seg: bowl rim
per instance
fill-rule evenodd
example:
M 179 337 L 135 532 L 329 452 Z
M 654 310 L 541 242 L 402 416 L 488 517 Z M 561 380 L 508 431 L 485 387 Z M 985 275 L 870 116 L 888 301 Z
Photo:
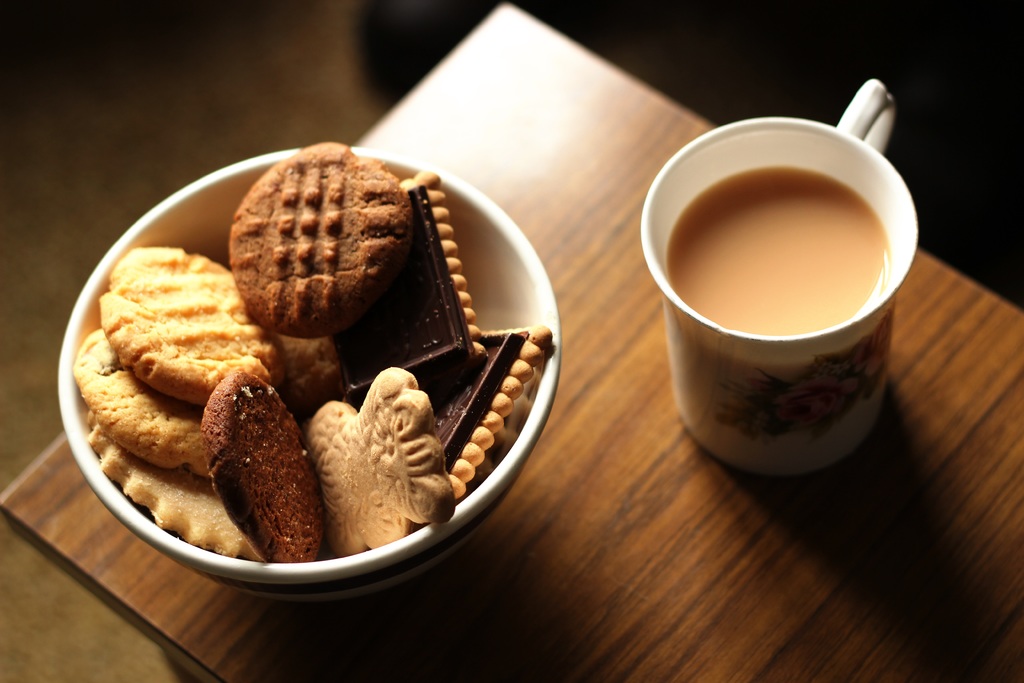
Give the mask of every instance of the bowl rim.
M 297 148 L 268 153 L 239 161 L 214 171 L 180 188 L 150 209 L 113 243 L 93 270 L 76 300 L 62 341 L 58 371 L 58 396 L 62 421 L 74 459 L 91 489 L 114 516 L 146 543 L 183 564 L 216 577 L 256 584 L 299 584 L 336 581 L 377 572 L 430 550 L 473 522 L 475 518 L 489 510 L 516 479 L 543 430 L 553 404 L 561 367 L 561 324 L 552 284 L 535 249 L 515 222 L 488 196 L 456 175 L 433 164 L 393 152 L 367 147 L 351 146 L 356 155 L 379 159 L 387 164 L 435 172 L 443 179 L 446 191 L 462 196 L 465 202 L 475 206 L 506 239 L 531 276 L 543 319 L 535 321 L 552 329 L 554 345 L 538 378 L 530 411 L 515 442 L 481 485 L 457 505 L 454 516 L 446 523 L 426 526 L 399 540 L 350 556 L 303 563 L 267 563 L 228 557 L 192 545 L 158 527 L 99 469 L 97 456 L 86 439 L 85 407 L 73 375 L 73 364 L 82 339 L 90 330 L 84 329 L 86 319 L 98 304 L 99 294 L 106 289 L 110 272 L 118 259 L 141 236 L 154 221 L 201 190 L 242 174 L 253 173 L 298 152 Z

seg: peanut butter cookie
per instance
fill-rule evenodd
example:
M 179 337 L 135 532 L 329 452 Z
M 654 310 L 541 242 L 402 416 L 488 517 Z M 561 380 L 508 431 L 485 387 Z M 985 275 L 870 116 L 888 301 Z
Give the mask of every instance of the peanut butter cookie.
M 264 326 L 290 337 L 326 337 L 348 328 L 385 292 L 404 266 L 412 242 L 411 211 L 408 195 L 381 161 L 357 157 L 346 144 L 320 142 L 272 166 L 252 187 L 238 207 L 230 233 L 230 263 L 249 313 Z

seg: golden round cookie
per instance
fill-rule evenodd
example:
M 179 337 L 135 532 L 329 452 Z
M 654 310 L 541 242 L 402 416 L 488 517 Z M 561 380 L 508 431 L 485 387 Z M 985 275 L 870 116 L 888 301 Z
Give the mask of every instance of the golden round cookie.
M 122 365 L 155 389 L 170 396 L 203 406 L 219 381 L 234 369 L 244 370 L 276 385 L 283 377 L 283 369 L 270 333 L 253 322 L 247 314 L 231 273 L 227 268 L 203 256 L 168 247 L 140 247 L 130 251 L 114 266 L 110 281 L 110 290 L 100 298 L 101 324 Z
M 330 337 L 302 338 L 274 335 L 285 370 L 285 379 L 278 389 L 285 404 L 294 416 L 300 420 L 309 417 L 327 401 L 342 399 L 342 381 L 341 370 L 334 343 Z
M 328 337 L 353 325 L 390 286 L 406 262 L 413 241 L 412 212 L 409 195 L 381 161 L 357 156 L 348 146 L 338 143 L 322 143 L 305 148 L 272 166 L 249 190 L 236 212 L 230 235 L 230 264 L 249 313 L 264 327 L 292 337 Z
M 169 469 L 183 467 L 199 475 L 208 476 L 206 453 L 200 430 L 202 411 L 201 407 L 160 394 L 122 367 L 101 329 L 90 334 L 80 346 L 73 372 L 83 398 L 100 428 L 110 439 L 152 465 Z

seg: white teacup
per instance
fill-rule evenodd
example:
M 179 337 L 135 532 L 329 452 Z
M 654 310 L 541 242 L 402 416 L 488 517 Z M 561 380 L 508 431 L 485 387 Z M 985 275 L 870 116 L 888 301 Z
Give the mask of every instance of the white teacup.
M 772 117 L 752 119 L 721 126 L 693 140 L 671 158 L 656 177 L 646 198 L 641 220 L 642 246 L 648 266 L 663 295 L 674 396 L 687 429 L 701 446 L 722 461 L 744 471 L 785 476 L 804 473 L 830 465 L 852 452 L 870 432 L 879 414 L 885 390 L 895 295 L 910 269 L 917 248 L 918 228 L 913 200 L 903 180 L 883 154 L 894 120 L 895 103 L 883 84 L 873 79 L 860 89 L 836 127 L 803 119 Z M 858 193 L 878 215 L 889 242 L 889 272 L 884 285 L 849 319 L 821 330 L 786 336 L 772 336 L 727 329 L 699 313 L 678 295 L 669 281 L 667 259 L 670 236 L 682 212 L 699 194 L 719 181 L 745 171 L 778 166 L 811 170 L 839 181 Z

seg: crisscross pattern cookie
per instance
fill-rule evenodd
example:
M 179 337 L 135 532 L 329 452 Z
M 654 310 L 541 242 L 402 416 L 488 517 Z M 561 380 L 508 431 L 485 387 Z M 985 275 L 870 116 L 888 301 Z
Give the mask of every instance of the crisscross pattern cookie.
M 326 337 L 348 328 L 379 298 L 401 271 L 412 243 L 411 210 L 407 193 L 400 188 L 399 181 L 381 161 L 357 156 L 344 144 L 322 143 L 305 148 L 271 167 L 252 187 L 238 207 L 230 233 L 230 263 L 249 313 L 266 328 L 294 337 Z

